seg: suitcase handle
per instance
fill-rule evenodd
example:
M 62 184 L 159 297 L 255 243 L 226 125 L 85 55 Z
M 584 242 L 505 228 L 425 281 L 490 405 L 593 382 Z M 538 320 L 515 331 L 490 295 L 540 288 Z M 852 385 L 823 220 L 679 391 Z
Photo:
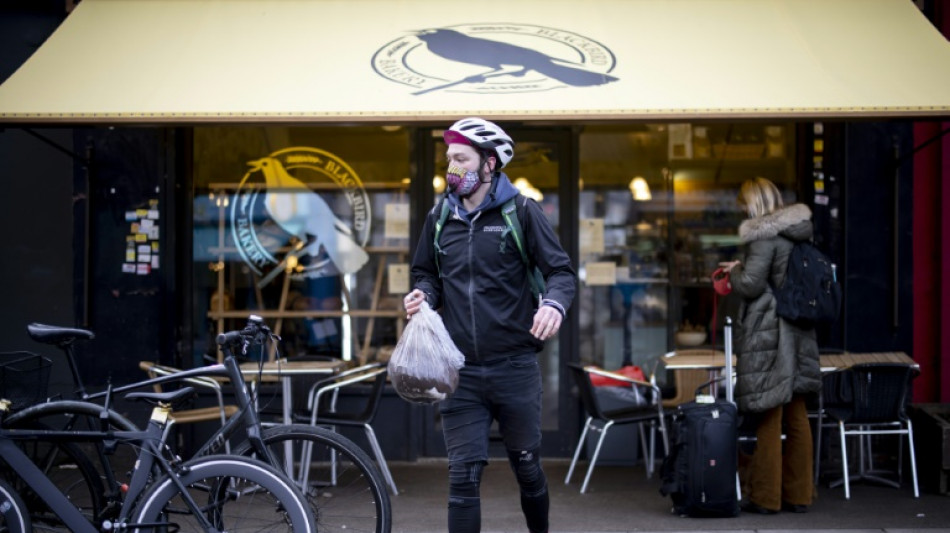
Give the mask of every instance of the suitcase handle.
M 710 388 L 713 384 L 718 383 L 724 381 L 725 376 L 721 376 L 709 380 L 699 385 L 695 390 L 695 395 L 697 396 L 701 395 L 703 389 Z

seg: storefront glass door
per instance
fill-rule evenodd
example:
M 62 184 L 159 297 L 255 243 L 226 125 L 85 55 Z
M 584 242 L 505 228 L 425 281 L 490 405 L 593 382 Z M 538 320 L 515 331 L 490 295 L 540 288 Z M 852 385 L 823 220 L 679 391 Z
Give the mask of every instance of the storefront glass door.
M 665 164 L 665 136 L 659 126 L 588 127 L 579 135 L 579 237 L 580 289 L 577 304 L 580 320 L 580 362 L 614 370 L 626 365 L 638 365 L 648 373 L 667 346 L 669 285 L 668 279 L 669 213 L 671 196 L 669 171 Z

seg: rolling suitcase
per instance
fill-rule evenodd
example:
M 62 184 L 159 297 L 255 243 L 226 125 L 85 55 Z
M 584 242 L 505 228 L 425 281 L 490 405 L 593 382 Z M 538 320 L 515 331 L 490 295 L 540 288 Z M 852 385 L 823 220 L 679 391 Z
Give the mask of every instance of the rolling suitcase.
M 707 385 L 711 387 L 716 380 L 697 388 L 697 400 L 679 406 L 673 418 L 674 443 L 661 468 L 662 482 L 660 493 L 671 497 L 673 504 L 672 513 L 681 515 L 708 517 L 712 516 L 733 517 L 739 514 L 737 472 L 738 434 L 738 415 L 736 407 L 732 400 L 731 321 L 727 319 L 725 330 L 726 376 L 731 379 L 724 379 L 727 399 L 723 400 L 711 395 L 702 396 L 698 392 Z

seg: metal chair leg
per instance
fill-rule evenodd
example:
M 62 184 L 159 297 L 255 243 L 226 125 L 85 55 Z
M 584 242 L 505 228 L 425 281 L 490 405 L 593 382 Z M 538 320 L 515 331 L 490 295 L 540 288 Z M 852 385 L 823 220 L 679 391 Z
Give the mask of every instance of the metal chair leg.
M 569 484 L 573 472 L 579 457 L 580 453 L 583 448 L 588 431 L 592 423 L 593 419 L 592 417 L 588 417 L 579 440 L 577 444 L 575 452 L 564 482 L 565 484 Z
M 903 482 L 903 447 L 904 443 L 903 439 L 898 436 L 897 470 L 898 478 L 898 482 L 902 484 Z
M 848 465 L 845 430 L 843 422 L 839 422 L 840 443 L 841 445 L 843 481 L 845 490 L 845 498 L 850 500 L 850 493 Z
M 601 434 L 593 455 L 591 459 L 589 467 L 580 491 L 582 494 L 586 492 L 587 487 L 601 449 L 604 440 L 610 427 L 615 423 L 613 421 L 609 421 L 599 430 Z
M 386 481 L 390 488 L 393 495 L 398 495 L 398 491 L 391 474 L 384 456 L 373 429 L 369 424 L 365 424 L 364 426 L 367 437 L 375 455 L 381 471 Z
M 914 487 L 914 497 L 919 499 L 918 475 L 917 477 L 916 461 L 913 438 L 912 422 L 908 419 L 906 422 L 907 426 L 907 434 L 909 451 L 910 455 L 912 476 Z
M 646 473 L 648 479 L 652 476 L 653 466 L 653 457 L 654 451 L 653 447 L 654 437 L 652 430 L 649 446 L 646 438 L 646 430 L 644 427 L 645 422 L 638 424 L 638 431 L 640 439 L 640 444 L 643 450 Z

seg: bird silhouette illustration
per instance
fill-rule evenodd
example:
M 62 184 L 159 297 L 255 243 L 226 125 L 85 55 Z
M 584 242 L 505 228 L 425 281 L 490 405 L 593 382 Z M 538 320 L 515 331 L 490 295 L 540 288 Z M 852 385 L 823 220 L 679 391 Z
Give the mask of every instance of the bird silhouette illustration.
M 534 71 L 568 85 L 577 87 L 603 85 L 618 80 L 615 77 L 571 66 L 570 62 L 518 45 L 477 37 L 472 37 L 454 30 L 441 28 L 421 31 L 417 36 L 433 54 L 448 60 L 482 66 L 493 69 L 485 73 L 475 75 L 440 86 L 420 91 L 414 94 L 420 94 L 464 83 L 479 83 L 488 78 L 501 75 L 522 76 L 530 71 Z M 521 67 L 518 71 L 510 72 L 504 70 L 506 65 Z
M 354 239 L 352 229 L 338 219 L 321 196 L 312 191 L 301 181 L 290 175 L 279 160 L 270 156 L 247 163 L 254 171 L 259 170 L 264 174 L 267 190 L 264 205 L 273 220 L 285 231 L 306 243 L 299 251 L 290 252 L 299 257 L 306 256 L 319 257 L 321 246 L 338 270 L 344 273 L 357 272 L 368 260 L 368 255 Z

